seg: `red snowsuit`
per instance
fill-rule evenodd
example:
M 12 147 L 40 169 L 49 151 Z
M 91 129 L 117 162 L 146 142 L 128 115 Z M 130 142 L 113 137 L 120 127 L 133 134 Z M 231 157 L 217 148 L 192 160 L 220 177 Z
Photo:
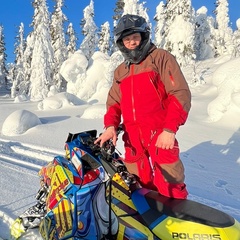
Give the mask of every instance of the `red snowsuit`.
M 104 127 L 115 126 L 116 129 L 120 123 L 122 118 L 125 132 L 123 136 L 125 151 L 125 162 L 126 166 L 130 172 L 138 176 L 143 186 L 153 189 L 157 188 L 160 193 L 166 196 L 177 198 L 186 198 L 188 194 L 184 182 L 184 168 L 179 157 L 179 150 L 177 141 L 176 139 L 174 148 L 169 150 L 157 148 L 155 145 L 158 135 L 164 130 L 176 133 L 180 125 L 184 124 L 187 118 L 191 103 L 191 95 L 188 86 L 182 73 L 174 57 L 165 50 L 159 49 L 157 49 L 153 44 L 147 56 L 141 63 L 127 65 L 125 62 L 118 66 L 114 73 L 114 80 L 107 99 L 107 111 L 104 117 Z

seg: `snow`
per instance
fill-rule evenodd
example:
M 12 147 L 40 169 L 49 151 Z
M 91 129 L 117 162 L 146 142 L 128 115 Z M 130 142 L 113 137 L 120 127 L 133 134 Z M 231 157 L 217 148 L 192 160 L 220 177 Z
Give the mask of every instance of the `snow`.
M 84 101 L 80 99 L 74 95 L 70 93 L 64 92 L 60 93 L 58 93 L 47 98 L 46 98 L 40 102 L 39 101 L 38 108 L 39 110 L 54 109 L 58 109 L 63 108 L 70 105 L 79 105 L 86 104 L 86 101 Z
M 240 63 L 240 58 L 235 58 L 237 59 L 230 60 L 218 67 L 216 71 L 214 73 L 212 79 L 212 83 L 217 87 L 218 91 L 218 95 L 213 101 L 209 103 L 208 107 L 208 111 L 209 117 L 212 121 L 218 121 L 222 117 L 224 113 L 231 105 L 234 102 L 237 107 L 240 107 L 239 103 L 240 87 L 240 72 L 238 69 L 238 67 Z M 231 72 L 230 76 L 229 72 Z
M 14 219 L 25 210 L 35 203 L 35 195 L 39 187 L 38 171 L 43 165 L 52 160 L 55 155 L 64 155 L 64 144 L 69 132 L 75 133 L 86 130 L 97 129 L 98 133 L 103 132 L 103 117 L 106 108 L 104 102 L 107 94 L 108 82 L 104 76 L 110 75 L 113 68 L 109 69 L 111 59 L 107 59 L 101 55 L 97 54 L 88 62 L 81 56 L 81 52 L 78 52 L 67 61 L 60 71 L 72 85 L 73 89 L 76 82 L 81 80 L 84 85 L 78 87 L 78 94 L 69 93 L 56 93 L 53 89 L 44 100 L 32 102 L 23 96 L 16 99 L 11 99 L 8 92 L 0 91 L 0 128 L 1 132 L 0 139 L 0 183 L 1 187 L 0 202 L 0 238 L 10 239 L 9 228 Z M 199 81 L 192 82 L 192 75 L 193 69 L 190 65 L 183 70 L 192 92 L 192 106 L 187 123 L 179 129 L 177 136 L 181 151 L 181 158 L 184 164 L 186 172 L 186 183 L 190 194 L 189 198 L 219 209 L 231 215 L 240 221 L 240 186 L 239 182 L 240 162 L 240 71 L 239 67 L 240 57 L 232 60 L 228 57 L 215 59 L 209 59 L 198 63 L 196 69 Z M 41 239 L 36 230 L 30 232 L 23 239 Z M 117 147 L 119 151 L 124 152 L 120 138 Z M 89 72 L 83 70 L 89 68 Z M 87 78 L 82 78 L 83 74 Z
M 29 111 L 25 110 L 16 110 L 16 111 L 9 115 L 2 125 L 2 134 L 8 136 L 13 136 L 25 133 L 28 129 L 35 127 L 37 125 L 41 124 L 41 122 L 39 118 L 33 113 Z
M 236 21 L 237 30 L 238 29 L 240 29 L 240 19 L 239 17 Z

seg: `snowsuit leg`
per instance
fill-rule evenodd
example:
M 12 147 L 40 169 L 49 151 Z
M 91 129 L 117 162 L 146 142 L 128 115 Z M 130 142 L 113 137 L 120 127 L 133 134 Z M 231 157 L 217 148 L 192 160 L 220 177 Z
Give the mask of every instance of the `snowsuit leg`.
M 139 138 L 136 137 L 130 141 L 126 133 L 124 138 L 125 146 L 125 164 L 129 172 L 139 177 L 140 182 L 142 186 L 150 189 L 159 191 L 163 195 L 169 197 L 181 199 L 186 199 L 188 194 L 184 180 L 184 167 L 181 160 L 179 158 L 179 152 L 178 143 L 176 140 L 174 148 L 169 150 L 157 148 L 155 147 L 156 139 L 159 133 L 154 135 L 152 140 L 149 134 L 149 141 L 147 146 L 143 146 L 143 145 Z
M 154 170 L 155 175 L 154 180 L 154 184 L 158 189 L 159 192 L 165 196 L 180 199 L 186 199 L 188 194 L 185 183 L 184 182 L 184 168 L 181 160 L 180 159 L 176 161 L 177 162 L 166 164 L 159 164 L 155 161 L 155 172 Z
M 127 168 L 129 172 L 137 176 L 139 181 L 143 187 L 145 187 L 149 189 L 157 190 L 153 182 L 153 169 L 151 164 L 149 160 L 149 154 L 148 152 L 143 145 L 138 134 L 139 133 L 135 131 L 131 136 L 131 141 L 129 137 L 129 132 L 132 132 L 130 131 L 124 133 L 123 138 L 125 150 L 125 154 L 124 163 Z
M 149 152 L 153 163 L 154 169 L 154 184 L 157 188 L 160 193 L 168 197 L 176 198 L 181 199 L 186 199 L 188 194 L 185 183 L 184 182 L 185 178 L 184 171 L 184 167 L 180 159 L 179 154 L 179 148 L 177 140 L 175 140 L 174 149 L 166 149 L 156 148 L 155 144 L 158 136 L 160 132 L 157 132 L 154 137 L 150 144 L 149 148 Z
M 142 151 L 142 152 L 136 156 L 137 157 L 133 159 L 131 149 L 129 148 L 125 148 L 125 158 L 126 160 L 124 162 L 129 172 L 137 176 L 139 181 L 143 187 L 157 191 L 157 189 L 155 185 L 154 186 L 153 172 L 152 167 L 149 161 L 149 158 L 146 152 L 145 153 L 143 148 Z

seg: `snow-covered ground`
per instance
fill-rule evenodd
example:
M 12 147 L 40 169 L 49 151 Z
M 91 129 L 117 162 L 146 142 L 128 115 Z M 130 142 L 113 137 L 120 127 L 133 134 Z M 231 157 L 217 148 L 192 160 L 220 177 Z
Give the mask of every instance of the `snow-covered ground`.
M 196 65 L 198 75 L 194 82 L 193 79 L 191 66 L 183 70 L 191 88 L 192 94 L 192 108 L 187 123 L 181 127 L 177 135 L 181 151 L 181 158 L 186 168 L 186 181 L 189 193 L 189 198 L 219 209 L 231 215 L 240 221 L 240 122 L 240 59 L 219 58 L 201 62 Z M 78 98 L 74 95 L 64 93 L 53 95 L 41 102 L 35 102 L 16 100 L 9 98 L 10 92 L 0 91 L 0 206 L 0 238 L 10 239 L 9 227 L 15 218 L 35 202 L 35 195 L 39 187 L 38 171 L 43 165 L 52 160 L 55 155 L 63 155 L 65 141 L 69 132 L 76 133 L 84 130 L 97 129 L 99 133 L 103 131 L 103 115 L 105 111 L 104 99 L 107 93 L 106 85 L 102 84 L 103 87 L 95 91 L 96 101 L 90 96 L 90 101 Z M 27 234 L 23 239 L 41 239 L 36 232 Z M 91 87 L 90 92 L 94 89 L 90 83 L 84 87 L 84 94 L 88 92 L 87 86 Z M 99 75 L 99 69 L 95 74 L 92 68 L 91 73 L 91 79 Z M 122 144 L 119 139 L 118 148 L 122 152 Z

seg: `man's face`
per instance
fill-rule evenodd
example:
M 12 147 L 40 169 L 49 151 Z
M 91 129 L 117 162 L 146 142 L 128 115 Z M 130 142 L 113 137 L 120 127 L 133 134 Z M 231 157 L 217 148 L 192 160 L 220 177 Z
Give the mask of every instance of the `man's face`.
M 124 45 L 127 49 L 132 50 L 134 49 L 140 44 L 141 40 L 141 34 L 139 33 L 135 33 L 131 34 L 123 38 L 122 41 Z

